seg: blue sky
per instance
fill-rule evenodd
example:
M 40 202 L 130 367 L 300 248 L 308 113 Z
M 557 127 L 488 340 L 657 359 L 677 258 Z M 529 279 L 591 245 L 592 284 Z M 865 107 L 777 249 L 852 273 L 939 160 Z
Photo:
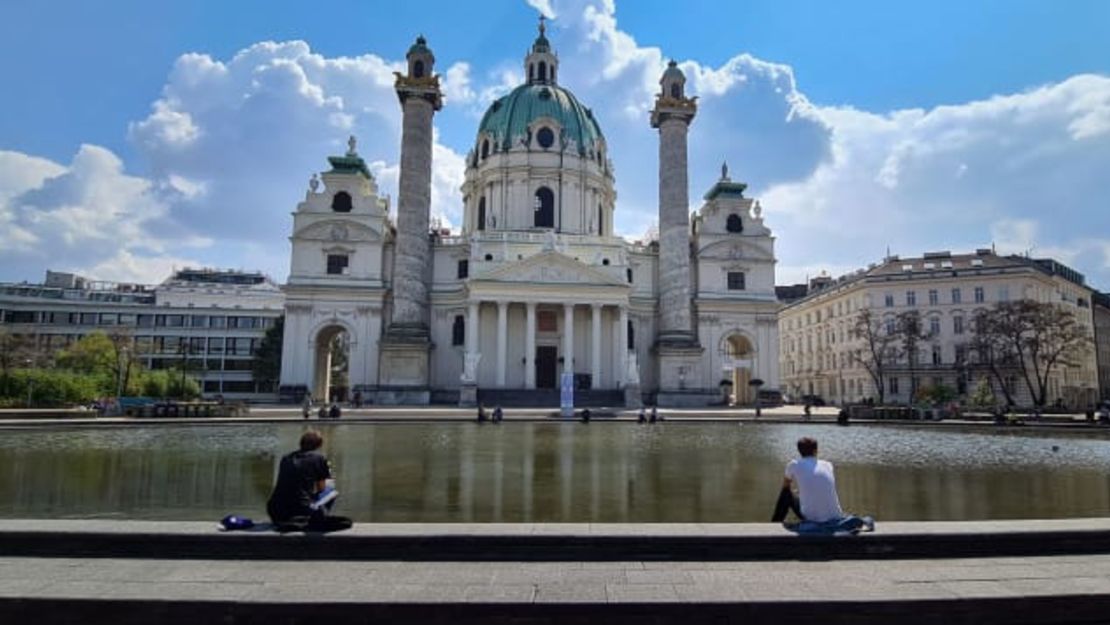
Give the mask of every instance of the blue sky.
M 758 197 L 778 238 L 780 283 L 824 270 L 837 274 L 877 259 L 888 245 L 903 254 L 997 243 L 1005 250 L 1055 255 L 1086 273 L 1095 287 L 1110 288 L 1110 182 L 1102 180 L 1110 166 L 1110 2 L 717 2 L 690 0 L 676 13 L 673 2 L 588 0 L 466 3 L 302 2 L 36 2 L 19 0 L 0 4 L 0 71 L 10 88 L 0 103 L 0 280 L 37 280 L 46 267 L 76 270 L 106 278 L 157 280 L 171 267 L 189 263 L 262 269 L 281 279 L 286 273 L 289 217 L 309 175 L 354 131 L 385 192 L 395 195 L 398 108 L 389 99 L 388 72 L 418 32 L 427 35 L 449 84 L 448 105 L 437 118 L 436 211 L 450 222 L 459 218 L 454 190 L 480 114 L 491 98 L 510 87 L 533 35 L 538 6 L 555 15 L 551 35 L 563 61 L 562 82 L 595 110 L 610 141 L 618 178 L 618 231 L 637 237 L 650 225 L 654 208 L 653 136 L 644 116 L 660 64 L 671 57 L 681 61 L 704 105 L 691 134 L 691 198 L 700 198 L 723 158 Z

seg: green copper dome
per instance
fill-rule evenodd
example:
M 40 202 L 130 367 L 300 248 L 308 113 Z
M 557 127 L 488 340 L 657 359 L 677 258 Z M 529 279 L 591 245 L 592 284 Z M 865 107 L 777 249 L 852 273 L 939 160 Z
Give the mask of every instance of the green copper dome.
M 568 143 L 573 141 L 580 156 L 596 150 L 599 144 L 604 141 L 604 136 L 591 110 L 581 104 L 569 91 L 554 84 L 526 84 L 518 87 L 492 104 L 483 117 L 478 132 L 480 142 L 484 134 L 492 138 L 491 150 L 505 151 L 525 138 L 534 121 L 541 118 L 555 119 L 565 132 Z M 557 138 L 553 150 L 560 149 Z

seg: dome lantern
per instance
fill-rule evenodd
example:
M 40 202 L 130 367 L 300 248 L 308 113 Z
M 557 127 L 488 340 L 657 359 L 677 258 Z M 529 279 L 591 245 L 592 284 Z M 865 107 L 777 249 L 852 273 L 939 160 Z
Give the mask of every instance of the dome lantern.
M 558 57 L 552 52 L 550 43 L 546 36 L 545 17 L 541 14 L 539 20 L 539 33 L 532 46 L 531 51 L 526 55 L 524 66 L 527 84 L 541 84 L 552 85 L 556 84 Z

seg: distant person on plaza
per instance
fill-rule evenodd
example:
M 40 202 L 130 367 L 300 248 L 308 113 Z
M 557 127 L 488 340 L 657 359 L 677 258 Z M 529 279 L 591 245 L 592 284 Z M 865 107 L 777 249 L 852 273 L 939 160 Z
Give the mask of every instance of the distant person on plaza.
M 299 449 L 284 456 L 280 461 L 276 483 L 267 504 L 267 511 L 274 525 L 281 531 L 331 531 L 348 528 L 352 525 L 350 519 L 329 515 L 337 496 L 330 464 L 324 454 L 320 450 L 323 444 L 323 436 L 316 430 L 307 430 L 300 438 Z
M 322 404 L 319 409 L 317 415 L 319 419 L 324 419 L 328 418 L 328 414 L 329 414 L 327 405 Z
M 810 400 L 806 398 L 803 409 L 805 418 L 807 421 L 811 417 L 812 405 Z
M 787 528 L 802 534 L 822 534 L 857 533 L 862 530 L 874 531 L 874 521 L 869 517 L 860 517 L 844 514 L 838 497 L 833 466 L 830 462 L 817 459 L 818 445 L 816 439 L 805 437 L 798 440 L 797 447 L 800 457 L 791 461 L 786 465 L 783 488 L 797 490 L 802 521 Z
M 353 403 L 355 408 L 361 408 L 362 404 L 362 394 L 361 390 L 356 390 L 353 395 Z
M 654 404 L 651 409 L 650 416 L 650 422 L 653 423 L 657 422 L 659 419 L 657 411 L 657 408 Z
M 308 419 L 310 415 L 312 407 L 312 399 L 310 393 L 306 393 L 303 400 L 302 405 L 302 411 L 304 419 Z
M 487 416 L 484 404 L 479 404 L 477 416 L 477 421 L 480 423 L 487 421 Z
M 333 419 L 339 419 L 341 416 L 341 409 L 337 402 L 333 402 L 330 408 L 328 416 Z
M 641 406 L 638 413 L 638 423 L 645 423 L 647 420 L 645 409 Z
M 492 415 L 492 422 L 496 423 L 500 423 L 503 419 L 503 413 L 502 409 L 500 405 L 499 405 L 494 408 Z

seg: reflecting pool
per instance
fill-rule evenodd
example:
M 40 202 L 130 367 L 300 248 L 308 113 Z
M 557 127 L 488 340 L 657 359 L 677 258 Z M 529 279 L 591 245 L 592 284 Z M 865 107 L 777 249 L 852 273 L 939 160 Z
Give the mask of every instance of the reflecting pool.
M 835 462 L 841 499 L 846 511 L 872 514 L 882 520 L 950 520 L 1110 516 L 1110 441 L 1071 435 L 1036 434 L 1028 431 L 968 432 L 924 428 L 671 422 L 654 425 L 594 422 L 588 425 L 568 423 L 319 424 L 343 494 L 337 512 L 365 522 L 753 522 L 768 521 L 787 461 L 796 455 L 795 440 L 806 434 L 820 440 L 820 456 Z M 6 464 L 0 476 L 0 518 L 107 518 L 215 520 L 230 512 L 261 519 L 280 455 L 296 447 L 302 424 L 139 426 L 77 430 L 0 430 L 0 449 Z

